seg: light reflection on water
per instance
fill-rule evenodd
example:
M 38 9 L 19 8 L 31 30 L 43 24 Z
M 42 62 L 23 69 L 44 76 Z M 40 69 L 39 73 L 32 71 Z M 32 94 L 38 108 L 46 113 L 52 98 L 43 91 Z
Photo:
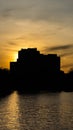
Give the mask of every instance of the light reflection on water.
M 19 95 L 16 91 L 10 95 L 9 96 L 4 98 L 0 100 L 0 130 L 73 130 L 73 97 L 73 93 L 63 93 L 65 92 L 59 93 L 50 93 L 46 94 L 32 95 Z
M 19 106 L 18 100 L 18 96 L 16 90 L 14 93 L 9 96 L 8 101 L 6 105 L 6 109 L 7 113 L 5 116 L 5 117 L 7 120 L 6 119 L 7 123 L 6 121 L 7 127 L 9 130 L 13 129 L 14 130 L 16 127 L 16 129 L 19 128 L 19 108 L 18 104 Z

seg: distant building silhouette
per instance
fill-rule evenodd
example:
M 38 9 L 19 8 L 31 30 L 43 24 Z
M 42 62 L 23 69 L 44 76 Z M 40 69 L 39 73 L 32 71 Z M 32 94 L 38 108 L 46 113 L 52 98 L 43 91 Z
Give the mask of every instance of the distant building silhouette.
M 49 55 L 40 54 L 40 52 L 36 50 L 38 49 L 36 48 L 29 48 L 27 49 L 21 49 L 18 53 L 18 58 L 16 62 L 10 62 L 10 72 L 15 75 L 25 75 L 26 73 L 31 74 L 29 73 L 33 74 L 34 72 L 34 74 L 38 73 L 38 75 L 41 73 L 45 73 L 49 74 L 52 73 L 50 74 L 59 73 L 60 71 L 60 57 L 55 54 L 47 54 Z

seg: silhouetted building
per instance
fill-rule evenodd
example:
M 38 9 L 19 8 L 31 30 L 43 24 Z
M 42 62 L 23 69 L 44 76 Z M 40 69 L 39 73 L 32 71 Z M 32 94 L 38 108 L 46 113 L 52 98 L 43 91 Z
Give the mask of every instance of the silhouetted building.
M 18 58 L 16 62 L 10 62 L 10 72 L 13 74 L 18 76 L 19 75 L 23 75 L 30 74 L 28 75 L 32 74 L 31 75 L 34 73 L 35 74 L 37 73 L 38 75 L 41 74 L 47 73 L 48 75 L 51 74 L 59 73 L 60 71 L 60 57 L 55 54 L 47 54 L 49 55 L 40 54 L 40 52 L 36 50 L 38 49 L 36 48 L 30 48 L 26 49 L 21 49 L 18 53 Z
M 34 72 L 34 74 L 38 73 L 38 76 L 41 72 L 42 74 L 45 73 L 50 74 L 50 73 L 52 74 L 60 72 L 60 57 L 55 54 L 47 54 L 49 55 L 40 54 L 40 52 L 36 50 L 38 49 L 36 48 L 30 48 L 26 49 L 21 49 L 18 53 L 18 58 L 16 62 L 10 62 L 10 72 L 15 74 L 16 75 L 25 75 L 26 73 L 31 74 L 29 73 L 33 74 Z

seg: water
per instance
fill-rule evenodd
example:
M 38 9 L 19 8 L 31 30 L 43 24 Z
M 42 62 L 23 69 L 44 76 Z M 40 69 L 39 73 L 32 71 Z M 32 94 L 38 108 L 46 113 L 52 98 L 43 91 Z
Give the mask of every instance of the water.
M 30 95 L 20 95 L 16 92 L 15 92 L 10 95 L 6 97 L 0 99 L 0 130 L 73 130 L 73 93 L 63 93 L 65 92 L 59 93 L 50 93 L 46 94 Z

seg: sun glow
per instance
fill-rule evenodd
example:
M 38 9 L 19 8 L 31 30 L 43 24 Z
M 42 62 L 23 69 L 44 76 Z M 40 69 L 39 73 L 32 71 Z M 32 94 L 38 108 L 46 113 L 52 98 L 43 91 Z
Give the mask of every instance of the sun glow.
M 14 60 L 15 62 L 18 58 L 18 53 L 15 53 L 14 56 Z

